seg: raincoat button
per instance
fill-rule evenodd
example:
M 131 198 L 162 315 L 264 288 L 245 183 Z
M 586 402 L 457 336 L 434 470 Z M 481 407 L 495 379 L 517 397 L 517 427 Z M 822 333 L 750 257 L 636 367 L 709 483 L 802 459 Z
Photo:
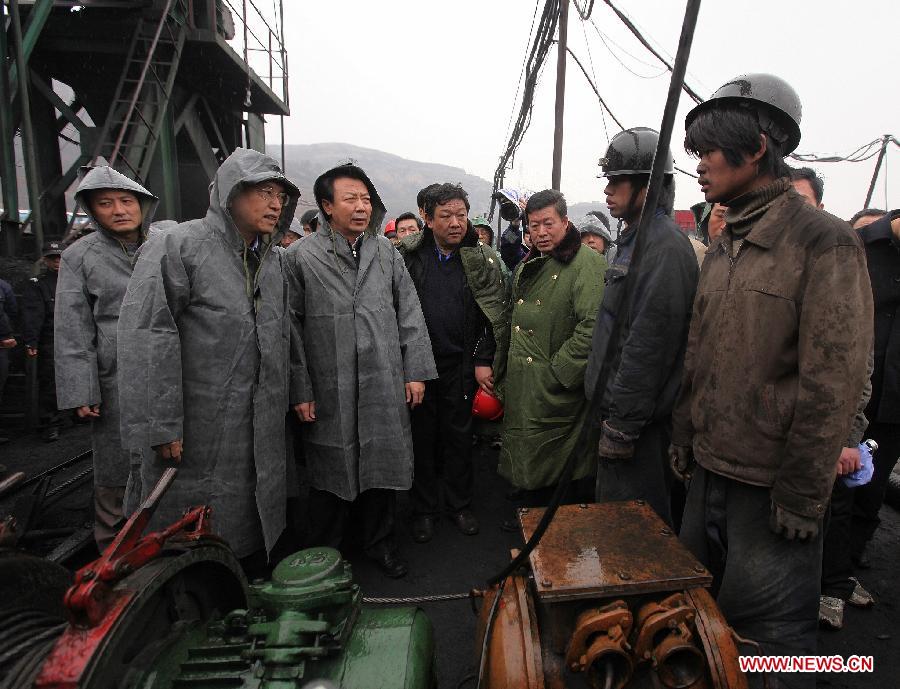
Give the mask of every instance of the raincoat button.
M 554 274 L 551 276 L 553 280 L 556 280 L 558 277 L 558 275 L 556 274 Z
M 492 258 L 488 258 L 488 262 L 491 264 L 495 263 L 494 262 Z
M 520 330 L 520 326 L 516 325 L 514 328 L 516 332 L 519 332 Z
M 530 329 L 527 331 L 529 335 L 533 335 L 534 333 L 533 329 Z
M 533 360 L 532 357 L 527 357 L 526 360 L 526 362 L 530 364 Z
M 523 299 L 519 299 L 516 303 L 520 305 L 524 303 L 524 301 Z
M 541 300 L 539 299 L 535 301 L 536 305 L 541 305 Z

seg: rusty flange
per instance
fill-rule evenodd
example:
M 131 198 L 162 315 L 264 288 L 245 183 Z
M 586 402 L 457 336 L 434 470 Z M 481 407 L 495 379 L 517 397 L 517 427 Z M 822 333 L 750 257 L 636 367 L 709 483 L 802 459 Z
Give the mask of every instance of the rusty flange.
M 738 658 L 739 654 L 732 631 L 714 600 L 707 590 L 700 588 L 694 588 L 684 591 L 686 601 L 696 610 L 697 614 L 694 623 L 707 660 L 708 671 L 712 682 L 711 689 L 748 689 L 747 677 L 740 669 Z

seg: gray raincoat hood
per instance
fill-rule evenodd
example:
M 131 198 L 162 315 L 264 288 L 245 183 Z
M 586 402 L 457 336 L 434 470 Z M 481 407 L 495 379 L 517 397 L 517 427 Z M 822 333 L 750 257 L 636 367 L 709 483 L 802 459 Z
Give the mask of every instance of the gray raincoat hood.
M 111 189 L 129 191 L 135 194 L 139 199 L 142 213 L 141 238 L 146 238 L 151 223 L 160 200 L 137 182 L 108 166 L 98 166 L 88 170 L 77 187 L 75 195 L 75 201 L 90 218 L 97 227 L 107 235 L 110 231 L 101 225 L 93 215 L 88 198 L 89 192 L 98 190 Z
M 251 149 L 237 148 L 220 166 L 210 187 L 210 204 L 207 216 L 210 225 L 226 233 L 226 243 L 242 250 L 245 244 L 231 216 L 230 205 L 236 195 L 246 186 L 251 186 L 267 181 L 274 181 L 283 185 L 289 196 L 288 204 L 283 207 L 276 230 L 270 237 L 260 236 L 261 242 L 270 242 L 289 228 L 295 212 L 300 195 L 299 189 L 283 173 L 277 162 L 269 156 Z

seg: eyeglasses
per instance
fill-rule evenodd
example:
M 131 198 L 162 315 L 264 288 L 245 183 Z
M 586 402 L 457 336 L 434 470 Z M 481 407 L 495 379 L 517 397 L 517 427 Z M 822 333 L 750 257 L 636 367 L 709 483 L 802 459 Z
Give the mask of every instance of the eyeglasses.
M 277 192 L 271 187 L 255 187 L 254 190 L 263 200 L 270 201 L 274 198 L 277 198 L 281 206 L 286 206 L 290 197 L 286 192 Z

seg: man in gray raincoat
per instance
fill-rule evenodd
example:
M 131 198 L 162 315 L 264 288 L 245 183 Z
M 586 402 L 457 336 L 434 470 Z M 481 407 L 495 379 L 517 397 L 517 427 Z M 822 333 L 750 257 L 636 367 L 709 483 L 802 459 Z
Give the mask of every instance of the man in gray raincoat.
M 290 329 L 287 314 L 287 290 L 279 252 L 273 252 L 272 236 L 289 226 L 300 192 L 284 175 L 274 159 L 253 150 L 237 149 L 220 167 L 210 189 L 210 207 L 204 218 L 187 222 L 158 235 L 143 248 L 123 304 L 119 327 L 119 348 L 123 438 L 130 447 L 151 446 L 157 451 L 134 469 L 125 511 L 134 510 L 140 497 L 146 497 L 168 465 L 177 461 L 180 474 L 158 505 L 153 522 L 159 527 L 177 520 L 189 506 L 210 504 L 213 530 L 226 539 L 247 570 L 257 571 L 284 529 L 286 497 L 285 414 L 288 408 Z
M 91 421 L 94 477 L 95 538 L 101 550 L 111 541 L 122 524 L 123 517 L 122 502 L 131 462 L 140 462 L 144 446 L 136 444 L 130 453 L 120 439 L 116 343 L 119 312 L 133 268 L 135 254 L 144 239 L 158 202 L 157 198 L 137 183 L 108 166 L 91 168 L 84 176 L 76 192 L 76 201 L 92 218 L 99 230 L 78 240 L 63 252 L 59 272 L 54 313 L 54 343 L 58 409 L 74 409 L 78 417 Z
M 417 294 L 402 258 L 387 238 L 376 234 L 386 211 L 372 183 L 361 168 L 348 164 L 331 169 L 315 180 L 314 191 L 320 214 L 317 231 L 289 248 L 285 255 L 291 287 L 292 308 L 308 366 L 300 358 L 292 379 L 291 399 L 303 421 L 306 458 L 311 484 L 309 501 L 311 545 L 339 546 L 350 517 L 351 502 L 356 513 L 354 521 L 366 552 L 389 577 L 402 577 L 408 569 L 397 553 L 393 538 L 396 491 L 411 488 L 413 464 L 409 409 L 421 403 L 425 381 L 437 377 L 429 337 Z

